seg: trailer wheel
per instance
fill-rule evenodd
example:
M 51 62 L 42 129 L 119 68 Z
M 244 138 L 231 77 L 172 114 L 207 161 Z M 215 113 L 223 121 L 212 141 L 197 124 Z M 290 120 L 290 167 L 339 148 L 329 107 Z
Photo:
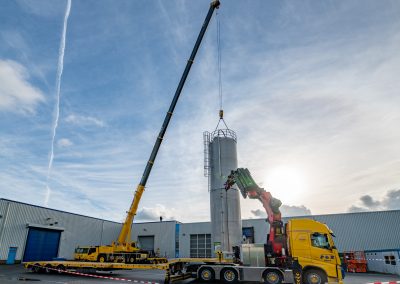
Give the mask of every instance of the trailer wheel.
M 283 279 L 282 274 L 279 272 L 275 270 L 268 270 L 263 273 L 264 284 L 278 284 L 282 283 Z
M 214 270 L 210 267 L 201 267 L 198 273 L 199 277 L 199 280 L 206 282 L 210 282 L 214 280 L 215 278 L 215 274 Z
M 65 266 L 60 264 L 61 265 L 59 265 L 56 267 L 58 275 L 59 274 L 60 274 L 64 273 L 66 269 Z
M 304 272 L 304 276 L 303 280 L 305 284 L 322 284 L 327 282 L 327 278 L 324 272 L 320 270 L 315 269 L 311 269 Z
M 239 278 L 238 273 L 234 268 L 226 268 L 221 271 L 221 278 L 224 282 L 225 283 L 237 283 Z
M 102 254 L 101 253 L 98 257 L 98 262 L 102 262 L 102 263 L 106 261 L 106 255 Z
M 43 269 L 41 265 L 39 263 L 35 263 L 32 267 L 32 272 L 37 273 L 42 273 Z
M 52 267 L 53 268 L 51 264 L 47 264 L 44 269 L 44 272 L 47 274 L 53 273 Z

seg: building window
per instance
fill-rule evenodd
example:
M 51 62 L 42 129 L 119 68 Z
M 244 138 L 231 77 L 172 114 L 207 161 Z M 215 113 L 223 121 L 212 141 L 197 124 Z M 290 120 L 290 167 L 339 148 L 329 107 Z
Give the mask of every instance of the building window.
M 329 249 L 330 247 L 327 235 L 326 234 L 314 233 L 312 234 L 311 235 L 311 242 L 312 246 L 324 249 Z
M 242 235 L 244 238 L 244 240 L 242 240 L 246 243 L 254 243 L 254 227 L 243 227 L 242 230 Z
M 390 261 L 391 266 L 392 265 L 396 265 L 396 261 L 394 256 L 392 255 L 389 257 Z
M 389 256 L 384 256 L 385 262 L 385 264 L 390 264 Z
M 211 234 L 191 234 L 190 237 L 190 257 L 193 258 L 210 258 L 211 256 Z

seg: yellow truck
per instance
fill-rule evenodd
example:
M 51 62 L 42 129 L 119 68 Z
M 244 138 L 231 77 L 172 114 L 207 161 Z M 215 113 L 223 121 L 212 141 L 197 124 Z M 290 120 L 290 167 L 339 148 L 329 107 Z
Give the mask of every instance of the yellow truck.
M 197 278 L 203 281 L 212 283 L 216 280 L 221 280 L 227 283 L 235 283 L 241 281 L 254 281 L 268 284 L 291 283 L 301 284 L 344 283 L 339 255 L 333 239 L 333 233 L 327 225 L 310 219 L 291 219 L 284 225 L 279 208 L 282 203 L 256 184 L 247 169 L 240 168 L 231 172 L 225 184 L 225 189 L 229 190 L 236 183 L 244 198 L 259 199 L 266 211 L 270 228 L 266 244 L 243 244 L 233 248 L 232 264 L 214 263 L 189 264 L 187 269 L 195 273 Z
M 282 237 L 287 241 L 286 250 L 279 256 L 273 255 L 266 244 L 243 244 L 235 249 L 236 255 L 232 256 L 232 263 L 207 262 L 195 263 L 187 262 L 185 271 L 193 273 L 195 277 L 204 282 L 213 283 L 217 281 L 222 281 L 225 283 L 235 283 L 243 281 L 248 282 L 255 282 L 269 284 L 291 283 L 300 284 L 312 284 L 335 283 L 343 284 L 343 279 L 340 260 L 337 249 L 334 244 L 332 231 L 325 224 L 309 219 L 292 219 L 287 222 L 282 233 Z
M 302 268 L 303 279 L 304 283 L 316 284 L 319 283 L 342 283 L 342 278 L 343 278 L 340 259 L 337 248 L 335 246 L 333 238 L 334 237 L 333 232 L 329 229 L 327 225 L 321 223 L 310 219 L 291 219 L 286 225 L 286 231 L 288 242 L 288 254 L 297 259 L 298 263 Z

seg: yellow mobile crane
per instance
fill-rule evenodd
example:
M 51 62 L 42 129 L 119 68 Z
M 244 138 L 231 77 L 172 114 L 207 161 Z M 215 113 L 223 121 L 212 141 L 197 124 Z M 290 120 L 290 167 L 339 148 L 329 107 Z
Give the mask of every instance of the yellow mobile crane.
M 131 241 L 131 227 L 133 219 L 137 212 L 138 206 L 157 155 L 159 149 L 178 100 L 194 60 L 213 13 L 215 9 L 219 8 L 220 2 L 217 0 L 211 1 L 211 3 L 206 17 L 191 54 L 181 78 L 174 96 L 161 128 L 160 132 L 157 138 L 140 182 L 135 192 L 134 197 L 120 232 L 118 239 L 110 245 L 102 246 L 97 246 L 77 247 L 74 256 L 75 260 L 86 261 L 111 262 L 140 263 L 153 263 L 166 262 L 166 258 L 150 257 L 148 252 L 142 250 L 136 246 L 136 243 Z

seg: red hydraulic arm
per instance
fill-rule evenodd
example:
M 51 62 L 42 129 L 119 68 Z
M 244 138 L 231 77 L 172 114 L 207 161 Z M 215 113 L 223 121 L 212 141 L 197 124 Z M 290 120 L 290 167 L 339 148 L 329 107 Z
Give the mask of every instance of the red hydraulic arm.
M 285 242 L 283 232 L 283 224 L 281 218 L 281 213 L 279 209 L 281 205 L 281 201 L 273 197 L 270 192 L 268 192 L 261 188 L 255 183 L 248 170 L 248 169 L 239 168 L 236 170 L 231 172 L 225 184 L 225 189 L 228 190 L 236 183 L 241 193 L 244 198 L 259 199 L 265 209 L 270 227 L 269 237 L 267 243 L 270 248 L 270 253 L 278 257 L 283 255 L 282 249 L 284 248 Z

